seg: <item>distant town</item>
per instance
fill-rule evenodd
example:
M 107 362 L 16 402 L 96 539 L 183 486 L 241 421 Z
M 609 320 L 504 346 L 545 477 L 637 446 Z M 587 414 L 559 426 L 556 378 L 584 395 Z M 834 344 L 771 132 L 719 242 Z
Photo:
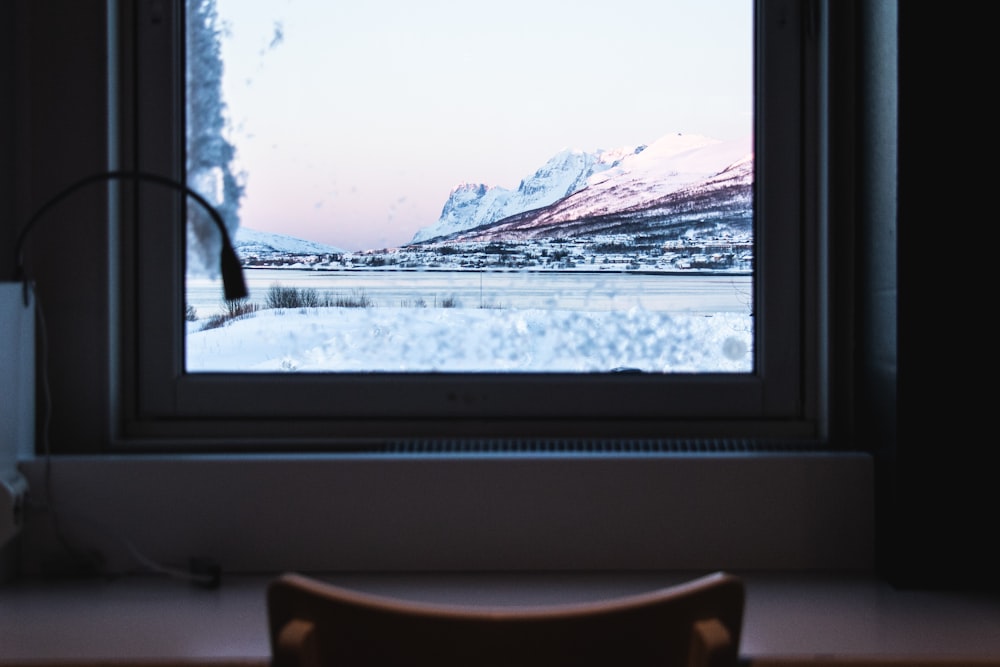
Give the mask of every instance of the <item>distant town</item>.
M 656 242 L 641 242 L 631 235 L 609 235 L 587 238 L 529 240 L 525 241 L 497 240 L 486 242 L 453 242 L 417 244 L 403 247 L 338 253 L 304 254 L 247 247 L 239 250 L 245 268 L 279 268 L 329 270 L 376 269 L 416 270 L 420 269 L 453 270 L 555 270 L 680 272 L 728 272 L 749 273 L 753 271 L 753 241 L 751 235 L 723 233 L 717 236 L 692 236 Z

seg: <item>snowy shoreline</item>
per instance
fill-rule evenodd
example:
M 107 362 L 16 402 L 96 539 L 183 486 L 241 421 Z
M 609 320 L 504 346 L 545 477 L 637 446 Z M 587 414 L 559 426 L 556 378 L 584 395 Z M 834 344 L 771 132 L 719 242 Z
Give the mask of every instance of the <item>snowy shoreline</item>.
M 378 267 L 358 266 L 354 267 L 295 264 L 293 265 L 246 265 L 242 267 L 244 271 L 273 270 L 287 271 L 328 272 L 332 273 L 343 272 L 392 272 L 407 273 L 430 272 L 493 273 L 599 274 L 619 274 L 681 276 L 708 276 L 712 275 L 729 276 L 752 276 L 754 271 L 743 269 L 663 269 L 630 269 L 554 268 L 507 268 L 501 267 L 481 268 L 452 266 L 444 267 L 408 267 L 390 266 Z

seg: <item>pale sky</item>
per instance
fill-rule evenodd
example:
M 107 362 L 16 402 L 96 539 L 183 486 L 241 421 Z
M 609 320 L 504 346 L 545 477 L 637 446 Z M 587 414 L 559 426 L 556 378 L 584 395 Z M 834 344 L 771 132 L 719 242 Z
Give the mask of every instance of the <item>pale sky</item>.
M 594 151 L 650 143 L 670 132 L 696 133 L 723 140 L 742 138 L 752 131 L 752 2 L 748 0 L 514 0 L 487 3 L 474 0 L 270 0 L 217 0 L 220 17 L 228 29 L 223 41 L 224 87 L 239 170 L 246 172 L 247 194 L 241 209 L 241 225 L 355 250 L 397 246 L 408 242 L 417 230 L 436 221 L 452 187 L 463 182 L 480 182 L 512 189 L 564 147 Z

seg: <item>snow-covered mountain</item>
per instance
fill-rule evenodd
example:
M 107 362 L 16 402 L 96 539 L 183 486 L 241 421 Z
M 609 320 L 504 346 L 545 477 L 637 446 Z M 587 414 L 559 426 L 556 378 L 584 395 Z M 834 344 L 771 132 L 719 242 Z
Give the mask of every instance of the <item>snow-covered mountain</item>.
M 706 178 L 674 188 L 662 187 L 663 181 L 657 178 L 646 181 L 638 179 L 612 187 L 588 187 L 546 208 L 527 212 L 453 236 L 449 240 L 466 241 L 522 240 L 545 238 L 567 238 L 603 235 L 664 240 L 678 238 L 692 231 L 751 234 L 753 215 L 753 157 L 748 154 Z
M 418 243 L 491 223 L 525 211 L 547 206 L 587 186 L 589 179 L 618 165 L 627 156 L 641 153 L 646 147 L 640 146 L 608 151 L 587 152 L 580 150 L 564 149 L 551 158 L 532 175 L 522 179 L 516 190 L 483 184 L 463 183 L 455 187 L 450 193 L 437 222 L 418 231 L 410 242 Z
M 593 154 L 564 150 L 533 175 L 523 180 L 515 193 L 484 186 L 460 186 L 451 193 L 438 222 L 417 232 L 413 243 L 431 240 L 479 241 L 574 236 L 599 233 L 642 232 L 646 226 L 667 227 L 720 218 L 748 228 L 752 215 L 753 152 L 750 140 L 723 142 L 698 135 L 670 134 L 645 147 Z
M 233 244 L 239 256 L 244 259 L 278 255 L 317 255 L 340 254 L 348 252 L 339 248 L 286 235 L 259 231 L 243 227 L 239 227 L 235 233 L 233 240 Z

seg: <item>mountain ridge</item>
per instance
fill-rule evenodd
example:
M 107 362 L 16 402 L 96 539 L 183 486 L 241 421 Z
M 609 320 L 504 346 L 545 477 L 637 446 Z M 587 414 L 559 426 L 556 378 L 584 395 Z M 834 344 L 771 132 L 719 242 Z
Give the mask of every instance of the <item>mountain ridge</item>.
M 263 255 L 283 254 L 294 255 L 325 255 L 346 253 L 346 250 L 333 246 L 273 232 L 264 232 L 240 226 L 233 235 L 233 246 L 242 258 L 257 257 Z
M 461 204 L 452 207 L 455 190 L 443 209 L 442 220 L 450 213 L 444 225 L 441 220 L 414 236 L 425 240 L 410 243 L 477 242 L 526 240 L 542 238 L 569 238 L 590 235 L 654 235 L 664 238 L 677 237 L 695 227 L 708 228 L 719 224 L 729 231 L 747 234 L 751 232 L 752 220 L 753 154 L 748 140 L 723 142 L 696 135 L 667 135 L 649 145 L 625 154 L 604 168 L 589 174 L 585 185 L 560 196 L 548 196 L 552 203 L 519 211 L 505 217 L 483 221 L 481 204 L 490 191 L 486 185 L 466 186 Z M 551 182 L 565 182 L 579 172 L 570 169 L 569 175 L 552 177 L 544 168 L 535 171 Z M 457 218 L 464 210 L 470 213 L 463 221 Z M 528 178 L 518 188 L 529 189 Z M 557 164 L 554 157 L 545 166 Z
M 607 151 L 601 150 L 590 152 L 574 149 L 564 149 L 555 154 L 542 166 L 529 176 L 522 178 L 515 191 L 500 186 L 480 183 L 461 183 L 452 189 L 436 222 L 417 231 L 410 242 L 417 243 L 499 220 L 524 211 L 551 204 L 586 186 L 592 176 L 618 165 L 626 155 L 641 152 L 646 146 L 639 146 Z

